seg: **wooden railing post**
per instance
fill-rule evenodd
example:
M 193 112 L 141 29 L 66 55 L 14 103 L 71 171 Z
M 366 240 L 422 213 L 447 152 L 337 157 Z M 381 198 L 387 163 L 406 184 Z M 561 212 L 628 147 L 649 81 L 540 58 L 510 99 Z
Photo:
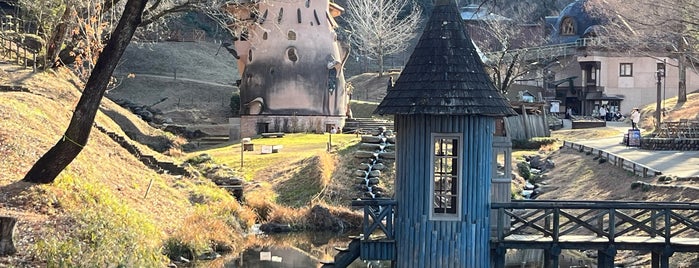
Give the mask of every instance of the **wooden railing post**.
M 16 223 L 16 219 L 12 217 L 0 216 L 0 256 L 12 255 L 16 253 L 16 250 L 14 246 L 13 239 L 13 229 Z

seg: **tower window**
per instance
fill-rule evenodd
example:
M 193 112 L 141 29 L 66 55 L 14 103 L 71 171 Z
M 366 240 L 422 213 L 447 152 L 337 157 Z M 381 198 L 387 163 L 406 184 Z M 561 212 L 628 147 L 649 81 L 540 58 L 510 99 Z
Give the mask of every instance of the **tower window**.
M 288 31 L 287 38 L 288 36 L 288 40 L 296 40 L 296 34 L 293 30 L 289 30 L 291 31 Z
M 433 133 L 432 136 L 432 182 L 430 186 L 431 198 L 431 219 L 436 220 L 459 220 L 461 208 L 459 207 L 461 199 L 460 187 L 462 178 L 461 165 L 461 149 L 460 149 L 462 137 L 460 133 Z

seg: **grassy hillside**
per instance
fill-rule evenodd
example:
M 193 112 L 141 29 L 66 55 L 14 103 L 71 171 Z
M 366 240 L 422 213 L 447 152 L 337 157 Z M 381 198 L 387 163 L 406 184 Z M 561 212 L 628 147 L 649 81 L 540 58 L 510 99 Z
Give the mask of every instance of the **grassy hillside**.
M 353 135 L 333 135 L 333 152 L 327 152 L 328 135 L 310 134 L 296 134 L 276 139 L 255 139 L 256 152 L 246 152 L 244 166 L 240 169 L 240 144 L 224 144 L 216 148 L 185 155 L 173 148 L 164 156 L 132 140 L 143 152 L 154 155 L 161 160 L 179 163 L 203 153 L 213 156 L 214 162 L 196 166 L 201 175 L 215 169 L 231 171 L 251 181 L 246 190 L 249 202 L 241 205 L 227 192 L 218 188 L 205 177 L 189 178 L 160 174 L 148 168 L 105 134 L 93 127 L 88 143 L 80 154 L 52 184 L 36 185 L 20 182 L 25 173 L 62 135 L 80 95 L 80 83 L 63 70 L 53 73 L 33 73 L 0 63 L 0 84 L 21 86 L 29 92 L 0 91 L 0 215 L 18 218 L 14 243 L 20 253 L 10 257 L 0 257 L 0 267 L 49 266 L 100 267 L 120 264 L 129 267 L 161 267 L 170 262 L 164 254 L 191 257 L 217 248 L 232 250 L 231 256 L 247 247 L 246 243 L 266 244 L 245 234 L 253 223 L 267 220 L 290 223 L 301 228 L 318 224 L 307 220 L 312 204 L 325 204 L 347 206 L 356 191 L 348 178 L 353 170 L 354 160 L 351 155 L 359 138 Z M 152 127 L 109 100 L 104 98 L 95 122 L 126 137 L 125 132 L 135 133 L 140 141 L 157 140 L 179 145 L 182 139 Z M 331 213 L 342 216 L 356 227 L 360 218 L 346 209 L 329 206 Z M 279 154 L 261 155 L 258 150 L 262 144 L 284 145 Z
M 0 266 L 23 266 L 32 265 L 101 266 L 120 264 L 130 267 L 146 267 L 161 266 L 168 262 L 161 252 L 167 241 L 175 241 L 200 253 L 215 244 L 233 248 L 242 238 L 242 233 L 253 223 L 254 217 L 250 211 L 243 208 L 226 192 L 217 188 L 209 180 L 189 179 L 161 174 L 147 168 L 133 156 L 103 133 L 93 128 L 89 141 L 81 153 L 59 176 L 54 184 L 38 185 L 21 183 L 24 173 L 60 138 L 72 114 L 72 108 L 78 100 L 80 92 L 74 85 L 75 80 L 64 72 L 36 74 L 0 63 L 0 80 L 4 85 L 25 86 L 30 92 L 0 92 L 0 194 L 0 215 L 18 218 L 15 241 L 19 253 L 14 257 L 0 257 Z M 114 112 L 130 122 L 130 128 L 139 130 L 145 136 L 174 138 L 147 125 L 108 100 L 103 100 L 101 110 Z M 118 124 L 103 112 L 99 112 L 95 122 L 111 130 L 124 135 Z M 145 152 L 151 153 L 163 160 L 177 160 L 151 151 L 145 146 L 138 146 Z M 197 237 L 191 235 L 192 230 L 197 230 Z

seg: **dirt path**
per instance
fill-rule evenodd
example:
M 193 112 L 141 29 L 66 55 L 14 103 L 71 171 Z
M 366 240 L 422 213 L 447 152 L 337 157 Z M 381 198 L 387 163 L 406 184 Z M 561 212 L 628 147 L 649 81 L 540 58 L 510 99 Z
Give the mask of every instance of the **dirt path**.
M 136 73 L 131 73 L 136 76 L 137 76 L 153 78 L 173 80 L 180 80 L 185 81 L 198 83 L 208 85 L 228 88 L 233 89 L 237 92 L 238 88 L 237 86 L 224 84 L 213 82 L 194 79 L 189 78 L 179 77 L 175 79 L 173 79 L 173 76 L 160 75 L 156 74 Z

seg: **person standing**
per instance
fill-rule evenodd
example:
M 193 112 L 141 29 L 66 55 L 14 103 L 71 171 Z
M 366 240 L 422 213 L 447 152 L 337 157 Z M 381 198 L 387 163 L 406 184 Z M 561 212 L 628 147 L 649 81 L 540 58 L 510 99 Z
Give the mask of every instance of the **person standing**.
M 606 121 L 607 111 L 606 107 L 605 106 L 601 106 L 599 110 L 599 115 L 601 120 Z
M 630 118 L 631 116 L 632 125 L 632 129 L 636 130 L 638 126 L 638 124 L 640 120 L 640 112 L 638 108 L 634 108 L 631 113 Z

